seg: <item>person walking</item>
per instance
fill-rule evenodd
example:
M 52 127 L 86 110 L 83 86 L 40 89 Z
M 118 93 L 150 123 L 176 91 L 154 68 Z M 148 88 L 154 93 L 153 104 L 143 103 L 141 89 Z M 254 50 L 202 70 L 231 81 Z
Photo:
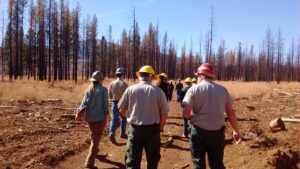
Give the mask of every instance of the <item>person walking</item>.
M 176 96 L 177 102 L 180 102 L 180 97 L 183 86 L 183 84 L 182 84 L 180 79 L 178 79 L 178 81 L 176 85 L 175 84 L 175 89 L 177 92 L 176 91 Z
M 189 77 L 188 76 L 185 80 L 186 87 L 183 88 L 181 93 L 180 96 L 181 108 L 183 108 L 183 106 L 182 102 L 188 90 L 191 88 L 192 84 L 192 79 Z M 187 138 L 189 137 L 190 128 L 189 121 L 188 123 L 189 119 L 187 117 L 186 119 L 183 115 L 182 120 L 183 118 L 183 127 L 184 131 L 183 136 Z
M 157 86 L 162 89 L 165 95 L 167 100 L 169 100 L 169 85 L 168 80 L 167 82 L 168 77 L 166 73 L 162 73 L 158 75 L 159 80 Z
M 168 100 L 171 101 L 172 101 L 172 98 L 174 89 L 174 85 L 172 81 L 173 80 L 170 80 L 169 85 L 169 93 Z
M 124 83 L 124 75 L 125 73 L 124 68 L 118 68 L 115 73 L 117 79 L 112 82 L 109 87 L 109 99 L 111 100 L 112 104 L 112 118 L 110 123 L 109 132 L 109 136 L 110 140 L 114 143 L 116 143 L 115 137 L 115 133 L 117 126 L 117 125 L 120 121 L 120 115 L 118 107 L 118 103 L 121 97 L 125 91 L 128 87 L 128 85 L 125 81 Z M 127 138 L 126 129 L 126 117 L 121 117 L 121 122 L 120 137 L 125 139 Z
M 95 71 L 90 79 L 92 83 L 89 88 L 85 91 L 84 97 L 78 109 L 79 110 L 84 109 L 82 108 L 86 107 L 86 115 L 85 119 L 87 122 L 89 126 L 91 133 L 91 141 L 89 150 L 88 154 L 86 158 L 85 165 L 86 168 L 98 168 L 94 166 L 95 160 L 95 158 L 99 151 L 99 148 L 98 148 L 101 136 L 104 129 L 106 125 L 106 118 L 109 112 L 108 107 L 108 90 L 103 85 L 104 77 L 102 73 L 98 71 Z M 78 119 L 78 117 L 74 118 Z
M 161 89 L 151 84 L 151 81 L 155 78 L 155 74 L 153 69 L 150 65 L 145 65 L 139 69 L 139 70 L 136 74 L 140 82 L 138 84 L 131 86 L 127 88 L 120 100 L 118 106 L 122 115 L 127 117 L 127 122 L 130 124 L 128 133 L 127 146 L 127 150 L 125 156 L 125 160 L 126 168 L 131 169 L 140 169 L 141 162 L 143 149 L 145 149 L 146 156 L 147 160 L 147 169 L 157 169 L 160 158 L 160 131 L 162 131 L 165 123 L 168 116 L 169 108 L 165 95 Z
M 224 112 L 226 112 L 229 121 L 233 129 L 233 139 L 238 142 L 241 141 L 241 136 L 239 130 L 236 116 L 232 106 L 233 101 L 226 88 L 214 82 L 215 73 L 212 65 L 208 63 L 204 63 L 197 69 L 198 81 L 199 83 L 189 89 L 183 100 L 183 114 L 185 118 L 191 119 L 191 128 L 190 149 L 193 163 L 195 169 L 206 169 L 205 159 L 205 155 L 207 152 L 210 168 L 216 169 L 221 169 L 225 168 L 223 163 L 224 149 L 225 144 L 224 125 L 225 121 Z

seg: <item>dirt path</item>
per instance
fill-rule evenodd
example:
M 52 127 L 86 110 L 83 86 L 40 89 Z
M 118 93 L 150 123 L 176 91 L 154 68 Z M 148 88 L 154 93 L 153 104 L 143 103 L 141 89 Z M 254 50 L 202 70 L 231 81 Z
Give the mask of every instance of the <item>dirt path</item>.
M 172 109 L 170 116 L 166 125 L 165 126 L 165 132 L 161 136 L 161 141 L 166 142 L 169 137 L 173 135 L 174 142 L 170 147 L 161 149 L 161 158 L 159 168 L 182 168 L 182 166 L 192 165 L 190 158 L 188 139 L 181 136 L 183 132 L 181 125 L 181 119 L 177 110 L 179 110 L 179 105 L 174 101 Z M 108 139 L 108 137 L 104 137 L 101 142 L 99 155 L 96 161 L 96 166 L 102 169 L 116 168 L 120 168 L 124 167 L 124 157 L 126 149 L 126 140 L 118 137 L 118 134 L 116 137 L 117 141 L 117 145 L 111 143 Z M 67 168 L 82 168 L 84 161 L 88 151 L 84 151 L 78 155 L 70 158 L 67 160 L 59 164 L 58 167 L 62 169 Z M 143 154 L 142 168 L 145 168 L 146 164 L 145 154 Z M 106 157 L 102 156 L 107 153 Z M 119 129 L 118 129 L 116 133 L 119 133 Z
M 36 168 L 46 169 L 50 168 L 69 169 L 83 168 L 83 166 L 89 144 L 89 131 L 86 124 L 74 122 L 71 108 L 77 106 L 60 101 L 56 102 L 9 101 L 0 102 L 0 168 Z M 232 130 L 227 121 L 225 156 L 224 159 L 225 166 L 230 169 L 295 169 L 300 168 L 300 162 L 299 158 L 300 150 L 300 145 L 299 141 L 300 133 L 300 125 L 295 123 L 285 123 L 287 130 L 274 133 L 270 132 L 269 127 L 269 122 L 278 116 L 287 117 L 296 115 L 300 115 L 300 95 L 287 95 L 274 92 L 261 97 L 236 99 L 234 105 L 237 115 L 241 132 L 248 140 L 244 141 L 237 145 L 232 141 L 231 136 Z M 173 136 L 174 142 L 170 147 L 161 149 L 161 158 L 159 166 L 160 169 L 193 168 L 189 148 L 189 140 L 182 137 L 183 131 L 179 104 L 174 101 L 169 103 L 171 109 L 170 116 L 165 127 L 165 132 L 161 134 L 162 142 L 166 141 L 168 137 Z M 120 168 L 124 167 L 124 160 L 126 139 L 120 139 L 118 133 L 116 137 L 118 145 L 112 144 L 108 139 L 106 130 L 101 141 L 99 157 L 96 161 L 96 165 L 100 168 Z M 145 155 L 143 155 L 142 169 L 146 167 Z

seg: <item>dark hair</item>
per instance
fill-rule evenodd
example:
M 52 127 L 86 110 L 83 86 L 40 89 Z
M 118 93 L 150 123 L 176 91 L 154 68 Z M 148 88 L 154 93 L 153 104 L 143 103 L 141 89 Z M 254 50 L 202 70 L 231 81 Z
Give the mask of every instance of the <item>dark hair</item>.
M 141 72 L 140 75 L 142 77 L 150 77 L 150 74 L 149 73 Z
M 119 78 L 125 75 L 123 74 L 117 74 L 115 75 Z

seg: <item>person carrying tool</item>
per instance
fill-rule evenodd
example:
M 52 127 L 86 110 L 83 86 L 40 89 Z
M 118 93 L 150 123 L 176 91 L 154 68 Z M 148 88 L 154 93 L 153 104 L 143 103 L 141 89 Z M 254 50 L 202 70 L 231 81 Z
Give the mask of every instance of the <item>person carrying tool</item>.
M 235 141 L 240 142 L 242 137 L 240 135 L 236 116 L 232 106 L 233 101 L 226 88 L 214 82 L 215 73 L 212 65 L 208 63 L 204 63 L 197 70 L 198 79 L 199 83 L 189 89 L 183 100 L 183 114 L 185 118 L 191 119 L 191 128 L 190 149 L 193 163 L 195 169 L 206 169 L 205 158 L 205 154 L 207 153 L 210 167 L 220 169 L 225 168 L 223 162 L 225 141 L 224 128 L 225 121 L 224 112 L 226 112 L 229 121 L 233 129 L 233 137 Z
M 183 106 L 182 102 L 188 90 L 191 88 L 192 84 L 192 79 L 189 77 L 188 76 L 185 80 L 186 86 L 187 87 L 183 88 L 181 93 L 180 96 L 181 107 L 183 108 Z M 183 120 L 183 124 L 184 132 L 183 136 L 187 138 L 188 138 L 189 134 L 190 126 L 188 122 L 190 120 L 188 119 L 183 116 L 182 118 Z
M 140 82 L 126 89 L 119 102 L 118 106 L 123 117 L 127 117 L 127 122 L 130 124 L 128 133 L 127 146 L 127 150 L 125 156 L 125 160 L 126 168 L 131 169 L 139 169 L 141 164 L 142 154 L 144 148 L 145 150 L 147 161 L 147 169 L 157 169 L 160 158 L 160 131 L 162 131 L 165 123 L 168 116 L 169 108 L 165 95 L 161 89 L 151 84 L 151 81 L 155 78 L 155 74 L 153 69 L 150 65 L 142 66 L 136 74 Z
M 109 87 L 109 98 L 112 102 L 112 118 L 110 123 L 109 132 L 109 136 L 110 140 L 114 143 L 116 143 L 115 137 L 115 133 L 117 126 L 117 125 L 120 121 L 120 115 L 118 107 L 118 103 L 122 95 L 128 87 L 128 85 L 125 81 L 124 83 L 124 75 L 125 73 L 124 68 L 118 68 L 115 73 L 117 79 L 112 82 Z M 121 117 L 121 126 L 120 133 L 121 133 L 120 137 L 125 139 L 127 138 L 126 129 L 126 117 Z
M 91 133 L 91 141 L 88 155 L 86 159 L 85 166 L 87 168 L 97 168 L 94 166 L 95 160 L 95 158 L 99 151 L 99 148 L 98 148 L 101 136 L 104 129 L 106 125 L 106 118 L 109 113 L 108 106 L 108 90 L 103 85 L 104 77 L 102 73 L 98 71 L 95 71 L 90 79 L 92 83 L 89 88 L 85 91 L 84 97 L 80 106 L 79 109 L 86 107 L 86 115 L 85 119 L 87 122 L 89 126 Z
M 167 100 L 169 100 L 169 85 L 168 80 L 167 82 L 168 77 L 166 73 L 162 73 L 158 75 L 159 81 L 157 85 L 158 87 L 162 89 L 165 95 Z

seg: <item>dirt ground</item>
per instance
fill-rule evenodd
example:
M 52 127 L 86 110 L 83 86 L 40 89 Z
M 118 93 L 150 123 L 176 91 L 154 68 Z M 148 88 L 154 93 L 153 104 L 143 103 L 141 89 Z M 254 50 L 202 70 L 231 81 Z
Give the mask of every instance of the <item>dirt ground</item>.
M 77 105 L 66 103 L 60 100 L 26 101 L 18 100 L 0 101 L 0 168 L 6 169 L 13 168 L 48 168 L 71 169 L 82 168 L 86 157 L 89 144 L 89 133 L 88 126 L 83 122 L 75 122 L 73 118 L 73 110 Z M 300 168 L 300 162 L 299 158 L 300 152 L 300 123 L 295 123 L 285 122 L 286 131 L 271 132 L 269 128 L 269 122 L 277 117 L 299 117 L 300 113 L 300 93 L 299 89 L 282 92 L 275 90 L 263 96 L 254 98 L 243 98 L 235 99 L 234 108 L 236 111 L 241 132 L 245 140 L 238 144 L 234 143 L 231 137 L 232 130 L 227 121 L 225 156 L 224 159 L 225 166 L 230 169 L 295 169 Z M 189 151 L 189 140 L 181 136 L 183 131 L 179 104 L 174 100 L 169 103 L 171 109 L 170 116 L 165 127 L 165 132 L 161 134 L 162 142 L 166 142 L 168 138 L 172 136 L 174 141 L 168 148 L 161 148 L 161 157 L 159 168 L 163 169 L 188 168 L 193 168 L 191 157 Z M 116 136 L 117 144 L 112 144 L 108 139 L 106 130 L 100 145 L 100 152 L 95 164 L 100 168 L 124 168 L 124 157 L 126 146 L 126 140 Z M 143 155 L 142 169 L 146 167 L 145 155 Z

